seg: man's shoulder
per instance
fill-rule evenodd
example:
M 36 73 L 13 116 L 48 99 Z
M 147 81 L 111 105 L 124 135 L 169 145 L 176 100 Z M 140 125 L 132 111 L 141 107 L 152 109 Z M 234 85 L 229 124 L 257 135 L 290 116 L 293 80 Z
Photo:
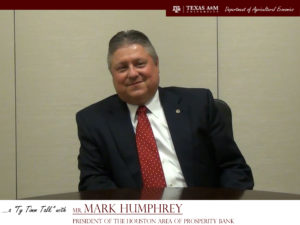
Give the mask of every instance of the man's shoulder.
M 80 110 L 75 114 L 80 115 L 90 115 L 95 113 L 100 114 L 98 113 L 103 113 L 109 111 L 114 105 L 119 103 L 120 100 L 119 99 L 117 95 L 118 94 L 115 94 L 108 97 L 90 105 Z

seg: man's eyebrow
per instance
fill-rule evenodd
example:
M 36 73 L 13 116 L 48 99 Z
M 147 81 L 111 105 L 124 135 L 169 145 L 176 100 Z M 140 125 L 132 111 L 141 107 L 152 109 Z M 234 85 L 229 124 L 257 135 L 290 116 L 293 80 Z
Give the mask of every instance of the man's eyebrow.
M 133 61 L 135 62 L 146 62 L 148 60 L 145 58 L 138 58 Z
M 136 61 L 146 61 L 148 59 L 144 58 L 137 58 Z
M 123 66 L 128 64 L 124 61 L 120 61 L 122 62 L 118 62 L 115 66 Z

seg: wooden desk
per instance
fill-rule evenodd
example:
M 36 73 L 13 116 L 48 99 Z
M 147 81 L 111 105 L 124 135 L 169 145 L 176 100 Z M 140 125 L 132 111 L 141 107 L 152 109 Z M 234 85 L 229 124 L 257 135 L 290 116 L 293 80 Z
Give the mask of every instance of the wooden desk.
M 263 191 L 249 190 L 239 190 L 220 188 L 215 188 L 191 187 L 189 188 L 176 188 L 154 189 L 146 189 L 142 190 L 136 189 L 119 189 L 107 190 L 91 191 L 77 192 L 49 195 L 27 198 L 27 200 L 137 200 L 141 199 L 168 200 L 300 200 L 300 195 L 296 194 L 283 193 Z

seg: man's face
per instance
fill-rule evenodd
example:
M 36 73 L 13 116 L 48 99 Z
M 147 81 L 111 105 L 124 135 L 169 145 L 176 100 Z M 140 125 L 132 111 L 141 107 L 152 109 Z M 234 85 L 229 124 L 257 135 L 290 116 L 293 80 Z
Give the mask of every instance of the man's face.
M 156 65 L 152 58 L 144 47 L 138 44 L 133 44 L 129 45 L 126 45 L 116 50 L 112 56 L 111 61 L 111 65 L 110 69 L 112 74 L 113 79 L 113 83 L 117 93 L 122 100 L 131 104 L 139 105 L 143 105 L 153 97 L 158 87 L 159 81 L 159 74 L 158 61 Z

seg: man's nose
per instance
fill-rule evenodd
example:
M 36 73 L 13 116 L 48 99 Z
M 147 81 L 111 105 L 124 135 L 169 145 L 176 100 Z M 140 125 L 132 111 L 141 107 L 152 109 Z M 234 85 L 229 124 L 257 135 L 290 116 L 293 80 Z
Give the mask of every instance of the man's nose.
M 136 68 L 132 65 L 130 65 L 129 68 L 128 72 L 128 76 L 131 78 L 136 78 L 134 77 L 138 76 L 138 72 Z

